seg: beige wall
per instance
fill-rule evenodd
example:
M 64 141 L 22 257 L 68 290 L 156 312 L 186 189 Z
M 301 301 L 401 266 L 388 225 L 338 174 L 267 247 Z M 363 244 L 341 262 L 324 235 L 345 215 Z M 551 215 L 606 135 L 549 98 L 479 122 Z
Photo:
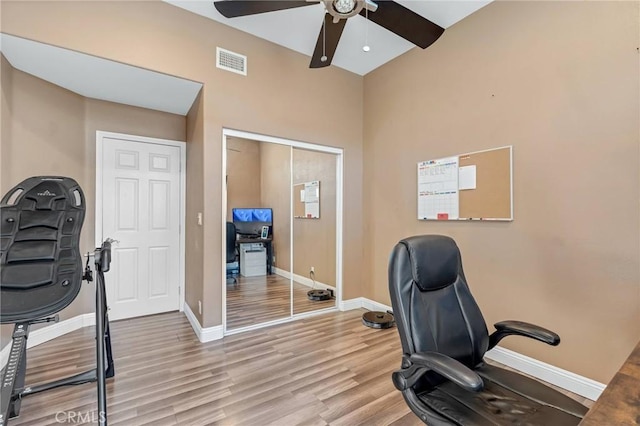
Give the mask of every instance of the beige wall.
M 365 200 L 367 224 L 366 263 L 370 267 L 364 296 L 389 304 L 387 285 L 387 258 L 394 244 L 404 236 L 433 233 L 452 235 L 461 248 L 467 279 L 489 325 L 501 319 L 521 319 L 548 327 L 560 333 L 563 342 L 557 349 L 519 337 L 505 340 L 503 346 L 606 384 L 640 338 L 639 79 L 638 41 L 640 33 L 639 2 L 494 2 L 446 31 L 441 39 L 425 51 L 413 50 L 365 77 Z M 423 222 L 416 220 L 416 162 L 504 145 L 514 145 L 514 221 L 497 223 Z
M 276 260 L 273 266 L 286 271 L 290 271 L 290 263 L 291 203 L 290 185 L 291 181 L 291 147 L 272 143 L 260 143 L 261 175 L 261 206 L 272 208 L 273 215 L 272 244 L 273 254 Z
M 232 208 L 248 208 L 261 207 L 261 157 L 260 142 L 241 138 L 228 137 L 226 150 L 227 160 L 227 166 L 226 170 L 227 178 L 227 212 L 226 217 L 228 221 L 232 221 Z
M 3 105 L 2 162 L 2 183 L 0 193 L 4 194 L 12 187 L 28 177 L 38 175 L 59 175 L 72 177 L 79 183 L 85 194 L 87 209 L 80 242 L 81 252 L 93 251 L 95 247 L 95 138 L 96 130 L 110 131 L 180 140 L 184 140 L 185 128 L 185 117 L 108 102 L 89 99 L 15 69 L 7 64 L 11 78 L 2 80 Z M 75 301 L 60 313 L 60 318 L 64 319 L 95 311 L 95 287 L 85 284 Z M 10 337 L 10 326 L 2 326 L 3 343 Z M 4 93 L 12 94 L 5 98 Z M 3 65 L 3 76 L 6 71 Z
M 362 157 L 362 78 L 335 67 L 319 71 L 308 69 L 308 57 L 294 52 L 162 2 L 36 2 L 2 1 L 2 29 L 8 33 L 186 78 L 204 83 L 203 100 L 203 185 L 188 190 L 203 197 L 204 226 L 192 232 L 203 232 L 203 327 L 221 325 L 221 296 L 224 277 L 222 243 L 222 228 L 226 212 L 221 211 L 222 165 L 221 138 L 222 126 L 345 148 L 345 230 L 345 252 L 349 254 L 345 262 L 345 282 L 352 283 L 345 290 L 345 297 L 355 297 L 360 294 L 362 245 L 361 217 Z M 215 69 L 215 49 L 217 45 L 248 56 L 249 75 L 245 77 Z M 319 120 L 316 111 L 329 111 L 344 118 L 328 128 L 324 120 Z M 198 226 L 189 220 L 186 228 Z
M 204 209 L 203 193 L 204 139 L 204 109 L 201 91 L 187 115 L 186 122 L 186 156 L 187 168 L 186 185 L 187 191 L 186 195 L 185 256 L 185 300 L 201 325 L 203 321 L 202 315 L 199 311 L 199 304 L 203 299 L 203 283 L 204 249 L 202 227 L 197 223 L 198 215 L 203 213 Z
M 11 137 L 11 112 L 10 108 L 12 96 L 12 81 L 13 69 L 4 56 L 0 52 L 0 88 L 1 92 L 0 103 L 0 190 L 6 188 L 3 182 L 9 177 L 9 165 L 7 161 L 8 155 L 8 146 L 5 148 L 1 141 L 9 141 Z
M 335 287 L 336 281 L 336 155 L 325 153 L 300 149 L 293 149 L 293 185 L 317 180 L 320 181 L 320 217 L 316 219 L 294 219 L 293 228 L 294 274 L 309 278 L 310 267 L 314 267 L 315 280 L 322 283 Z M 292 195 L 299 199 L 299 194 Z
M 79 183 L 86 195 L 90 179 L 85 162 L 87 148 L 85 142 L 84 124 L 85 118 L 84 99 L 76 94 L 17 70 L 13 69 L 9 90 L 12 95 L 8 105 L 9 119 L 5 124 L 9 127 L 10 137 L 2 139 L 3 162 L 2 169 L 4 177 L 0 191 L 3 195 L 15 185 L 29 177 L 39 175 L 58 175 L 71 177 Z M 60 318 L 64 319 L 90 312 L 91 290 L 89 286 L 83 285 L 77 298 L 65 309 L 60 313 Z M 86 216 L 80 241 L 81 253 L 92 250 L 94 238 L 93 231 L 93 224 L 89 224 L 90 219 Z M 12 326 L 6 324 L 0 329 L 3 345 L 10 339 Z M 87 197 L 87 207 L 91 206 Z

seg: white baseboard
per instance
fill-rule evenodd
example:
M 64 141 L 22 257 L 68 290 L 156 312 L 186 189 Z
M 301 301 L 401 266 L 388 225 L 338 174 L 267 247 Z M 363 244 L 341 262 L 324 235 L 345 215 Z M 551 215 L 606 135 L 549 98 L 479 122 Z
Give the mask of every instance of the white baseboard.
M 30 332 L 27 341 L 27 348 L 31 348 L 76 330 L 89 326 L 95 325 L 95 314 L 93 313 L 79 315 L 38 329 Z M 0 351 L 0 368 L 4 368 L 8 360 L 11 347 L 11 341 Z
M 335 287 L 318 281 L 313 282 L 313 280 L 297 274 L 293 274 L 293 278 L 295 282 L 306 286 L 311 288 L 312 287 L 316 289 L 332 290 L 335 295 Z M 273 270 L 275 274 L 283 277 L 287 279 L 291 278 L 291 272 L 278 268 L 274 267 Z
M 391 307 L 383 304 L 363 297 L 356 298 L 347 300 L 341 302 L 339 308 L 341 311 L 345 311 L 363 308 L 372 311 L 392 311 Z
M 595 401 L 605 389 L 606 385 L 593 380 L 543 362 L 507 349 L 498 346 L 486 353 L 486 357 L 516 370 L 530 375 L 538 379 L 549 383 L 584 397 Z M 361 297 L 340 302 L 340 311 L 345 311 L 362 308 L 372 311 L 392 311 L 391 307 L 363 297 Z
M 205 328 L 202 327 L 187 303 L 184 303 L 184 313 L 191 325 L 199 341 L 203 343 L 216 340 L 222 339 L 224 336 L 223 325 Z
M 527 374 L 592 400 L 596 400 L 607 386 L 601 383 L 549 364 L 543 362 L 499 346 L 497 346 L 486 353 L 485 357 Z
M 347 311 L 352 310 L 359 309 L 363 307 L 363 303 L 362 299 L 364 299 L 360 297 L 358 298 L 351 299 L 347 300 L 344 300 L 339 303 L 339 310 L 342 311 Z
M 374 301 L 369 299 L 363 298 L 362 299 L 362 307 L 370 311 L 380 311 L 384 312 L 388 311 L 392 311 L 391 307 Z

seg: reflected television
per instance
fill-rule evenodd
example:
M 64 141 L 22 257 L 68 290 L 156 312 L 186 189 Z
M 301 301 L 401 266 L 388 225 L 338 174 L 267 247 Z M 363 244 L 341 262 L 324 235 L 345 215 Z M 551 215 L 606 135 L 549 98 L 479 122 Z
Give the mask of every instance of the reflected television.
M 232 220 L 236 228 L 237 233 L 244 236 L 260 237 L 264 235 L 262 231 L 263 226 L 268 226 L 270 236 L 273 223 L 271 208 L 232 208 Z

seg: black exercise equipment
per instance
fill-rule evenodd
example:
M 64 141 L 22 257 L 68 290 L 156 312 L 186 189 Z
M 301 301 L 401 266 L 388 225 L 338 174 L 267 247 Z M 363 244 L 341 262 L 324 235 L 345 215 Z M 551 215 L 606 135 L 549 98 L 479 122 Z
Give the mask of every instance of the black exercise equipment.
M 0 416 L 0 426 L 8 425 L 8 420 L 18 415 L 23 397 L 63 386 L 97 382 L 98 405 L 98 415 L 96 419 L 100 425 L 107 425 L 106 394 L 106 378 L 112 377 L 114 373 L 104 280 L 104 273 L 109 270 L 111 255 L 111 240 L 107 240 L 93 254 L 97 273 L 96 290 L 96 348 L 97 368 L 83 373 L 44 384 L 29 386 L 24 385 L 27 359 L 26 352 L 30 325 L 45 322 L 57 322 L 59 316 L 55 314 L 70 304 L 78 294 L 83 280 L 93 281 L 89 267 L 83 274 L 79 242 L 80 234 L 85 214 L 85 199 L 82 190 L 75 180 L 65 177 L 44 176 L 29 178 L 12 188 L 0 201 L 0 323 L 15 323 L 12 344 L 8 362 L 0 382 L 2 386 Z
M 486 351 L 494 347 L 503 338 L 510 335 L 529 337 L 554 346 L 560 343 L 559 335 L 538 326 L 518 321 L 505 321 L 495 324 L 496 331 L 489 336 L 483 317 L 470 292 L 463 271 L 459 249 L 452 238 L 439 235 L 427 235 L 407 238 L 399 242 L 392 251 L 389 264 L 389 288 L 403 352 L 401 369 L 392 374 L 394 386 L 401 391 L 407 404 L 420 419 L 431 426 L 452 425 L 577 425 L 588 410 L 585 406 L 537 381 L 517 373 L 486 364 L 483 359 Z

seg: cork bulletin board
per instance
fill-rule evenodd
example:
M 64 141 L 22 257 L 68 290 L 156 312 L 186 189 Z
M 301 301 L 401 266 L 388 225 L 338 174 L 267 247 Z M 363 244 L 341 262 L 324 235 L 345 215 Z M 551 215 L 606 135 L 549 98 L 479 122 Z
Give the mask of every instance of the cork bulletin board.
M 301 219 L 320 219 L 320 181 L 312 181 L 303 183 L 295 184 L 293 189 L 294 197 L 294 218 Z
M 512 159 L 512 146 L 506 146 L 418 163 L 418 220 L 496 220 L 509 221 L 513 220 Z

